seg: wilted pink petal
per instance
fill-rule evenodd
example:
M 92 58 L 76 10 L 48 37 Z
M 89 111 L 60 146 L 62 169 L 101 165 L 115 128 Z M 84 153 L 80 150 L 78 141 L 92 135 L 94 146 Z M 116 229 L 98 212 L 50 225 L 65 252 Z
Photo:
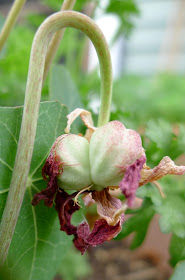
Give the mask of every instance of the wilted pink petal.
M 54 160 L 52 152 L 46 161 L 46 162 L 42 170 L 43 174 L 43 178 L 46 179 L 46 174 L 49 178 L 47 188 L 38 193 L 34 195 L 34 197 L 32 201 L 32 205 L 34 206 L 39 204 L 40 200 L 44 200 L 46 206 L 51 207 L 53 206 L 53 201 L 56 193 L 58 189 L 57 181 L 58 169 L 58 165 Z
M 73 226 L 71 223 L 71 217 L 73 213 L 77 210 L 79 210 L 79 206 L 76 204 L 73 203 L 75 202 L 71 199 L 74 198 L 77 194 L 79 192 L 76 192 L 71 195 L 67 194 L 66 192 L 62 190 L 63 191 L 58 191 L 58 192 L 55 199 L 56 206 L 56 210 L 57 210 L 60 222 L 61 228 L 60 228 L 61 230 L 66 232 L 69 235 L 76 234 L 77 230 L 77 227 Z
M 109 225 L 113 226 L 118 223 L 119 220 L 122 213 L 119 214 L 121 215 L 116 215 L 116 212 L 122 208 L 122 204 L 120 200 L 110 195 L 107 188 L 100 191 L 96 191 L 92 192 L 92 198 L 96 201 L 97 205 L 97 211 L 100 216 L 106 220 Z M 124 208 L 123 211 L 124 213 Z
M 167 175 L 171 174 L 176 175 L 183 175 L 185 172 L 185 166 L 179 166 L 175 165 L 173 161 L 170 159 L 171 158 L 167 156 L 163 158 L 157 166 L 152 169 L 147 168 L 149 167 L 144 167 L 142 171 L 141 172 L 141 179 L 139 183 L 140 187 L 141 186 L 150 182 L 158 180 L 164 176 Z
M 89 226 L 87 223 L 83 223 L 78 227 L 77 231 L 77 235 L 75 239 L 74 238 L 74 243 L 76 248 L 81 251 L 82 255 L 83 254 L 89 246 L 94 246 L 102 244 L 104 241 L 108 241 L 117 236 L 121 229 L 121 221 L 119 222 L 114 226 L 109 226 L 105 220 L 104 219 L 100 219 L 95 222 L 94 227 L 91 233 L 90 232 Z
M 141 176 L 140 174 L 144 164 L 146 162 L 146 158 L 145 155 L 143 155 L 138 159 L 136 160 L 134 164 L 131 165 L 126 168 L 125 174 L 119 186 L 122 192 L 127 200 L 128 205 L 130 208 L 133 204 L 135 198 L 135 194 L 137 189 L 139 185 L 139 182 L 141 178 Z

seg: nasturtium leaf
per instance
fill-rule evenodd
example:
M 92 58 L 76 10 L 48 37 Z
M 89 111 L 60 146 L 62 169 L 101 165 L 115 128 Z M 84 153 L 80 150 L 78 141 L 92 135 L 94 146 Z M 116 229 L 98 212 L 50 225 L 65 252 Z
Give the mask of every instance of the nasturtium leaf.
M 131 249 L 134 249 L 140 246 L 144 240 L 147 232 L 148 227 L 155 213 L 155 212 L 154 208 L 150 199 L 146 199 L 143 203 L 143 204 L 140 208 L 136 210 L 132 210 L 133 214 L 129 219 L 125 221 L 123 225 L 122 230 L 116 238 L 118 240 L 119 240 L 127 236 L 132 233 L 134 233 L 134 237 L 131 245 Z
M 175 270 L 173 274 L 170 279 L 171 280 L 181 280 L 185 278 L 185 261 L 182 261 L 180 262 L 176 265 Z
M 174 234 L 172 237 L 171 242 L 169 248 L 169 252 L 171 257 L 170 259 L 170 263 L 173 267 L 174 266 L 180 261 L 185 260 L 185 238 L 181 238 L 177 236 Z
M 61 263 L 67 249 L 71 242 L 71 238 L 64 233 L 60 231 L 60 227 L 55 207 L 47 208 L 42 201 L 38 206 L 34 207 L 31 204 L 34 193 L 46 187 L 46 183 L 42 180 L 41 170 L 45 160 L 50 150 L 53 143 L 58 136 L 64 133 L 64 129 L 67 121 L 66 116 L 68 112 L 66 107 L 57 102 L 45 102 L 40 105 L 39 117 L 33 156 L 24 199 L 19 217 L 13 237 L 6 262 L 6 266 L 11 274 L 13 279 L 16 274 L 19 280 L 25 279 L 34 280 L 52 280 L 57 270 Z M 2 215 L 4 206 L 6 200 L 14 163 L 18 140 L 21 122 L 23 107 L 18 107 L 12 108 L 0 107 L 0 114 L 1 117 L 0 122 L 0 218 Z

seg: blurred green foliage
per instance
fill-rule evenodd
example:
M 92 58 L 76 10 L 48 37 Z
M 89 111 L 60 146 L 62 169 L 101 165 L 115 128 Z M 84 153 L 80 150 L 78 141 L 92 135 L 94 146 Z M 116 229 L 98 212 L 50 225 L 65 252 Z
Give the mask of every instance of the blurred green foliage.
M 128 210 L 127 213 L 133 215 L 128 220 L 124 222 L 122 229 L 122 230 L 115 239 L 119 240 L 127 236 L 132 233 L 134 233 L 134 237 L 129 248 L 134 249 L 140 246 L 144 240 L 147 233 L 147 231 L 149 224 L 155 213 L 155 211 L 152 203 L 150 199 L 146 198 L 148 199 L 145 199 L 142 205 L 139 209 Z

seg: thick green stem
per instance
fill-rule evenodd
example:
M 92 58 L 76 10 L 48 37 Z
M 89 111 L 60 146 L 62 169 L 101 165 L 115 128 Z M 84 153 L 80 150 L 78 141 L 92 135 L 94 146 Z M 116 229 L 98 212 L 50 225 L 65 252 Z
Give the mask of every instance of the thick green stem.
M 65 31 L 65 29 L 64 29 L 57 31 L 54 35 L 49 45 L 47 52 L 47 54 L 45 62 L 44 74 L 43 81 L 44 81 L 48 73 L 50 67 L 55 56 L 62 39 Z M 76 0 L 64 0 L 63 4 L 61 8 L 61 11 L 70 10 L 72 10 L 75 4 Z
M 0 34 L 0 51 L 1 51 L 11 31 L 11 30 L 13 27 L 22 8 L 26 0 L 15 0 L 13 5 L 10 11 L 3 27 Z
M 44 69 L 45 60 L 48 44 L 55 32 L 62 28 L 71 27 L 79 29 L 89 37 L 95 46 L 100 62 L 100 69 L 102 81 L 101 90 L 101 95 L 102 103 L 100 115 L 100 125 L 107 123 L 109 119 L 111 98 L 112 80 L 111 60 L 108 46 L 102 33 L 98 26 L 88 17 L 80 13 L 69 11 L 65 11 L 54 14 L 44 21 L 38 30 L 35 36 L 32 47 L 27 84 L 24 109 L 20 135 L 14 169 L 10 186 L 10 190 L 8 196 L 0 227 L 0 264 L 3 264 L 6 258 L 11 241 L 17 221 L 22 203 L 26 186 L 33 150 L 37 125 L 38 116 Z

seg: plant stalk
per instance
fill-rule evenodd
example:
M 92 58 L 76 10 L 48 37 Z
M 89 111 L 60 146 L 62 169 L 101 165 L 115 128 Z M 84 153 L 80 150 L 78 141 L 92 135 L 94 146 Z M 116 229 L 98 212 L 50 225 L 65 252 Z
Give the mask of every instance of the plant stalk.
M 54 33 L 62 28 L 71 27 L 79 29 L 83 32 L 90 38 L 96 49 L 100 63 L 100 70 L 102 82 L 101 85 L 101 103 L 102 101 L 100 112 L 99 125 L 103 125 L 109 121 L 112 87 L 112 74 L 111 59 L 109 49 L 103 34 L 97 25 L 88 17 L 80 13 L 69 11 L 65 11 L 63 12 L 59 12 L 51 16 L 44 21 L 36 33 L 32 46 L 26 91 L 23 115 L 22 122 L 14 168 L 11 181 L 10 188 L 0 227 L 0 263 L 2 266 L 6 258 L 18 218 L 24 196 L 33 150 L 36 132 L 38 118 L 39 108 L 43 79 L 45 59 L 48 45 Z
M 0 34 L 0 51 L 1 51 L 3 47 L 6 42 L 9 35 L 15 23 L 22 8 L 26 1 L 27 0 L 15 0 L 13 5 L 7 17 L 3 27 Z
M 63 29 L 56 32 L 53 37 L 50 43 L 47 51 L 47 56 L 46 56 L 44 72 L 43 82 L 43 84 L 49 71 L 49 69 L 53 61 L 59 46 L 63 37 L 65 31 L 64 27 Z M 76 0 L 64 0 L 63 4 L 61 8 L 61 11 L 70 10 L 72 10 L 75 4 Z

